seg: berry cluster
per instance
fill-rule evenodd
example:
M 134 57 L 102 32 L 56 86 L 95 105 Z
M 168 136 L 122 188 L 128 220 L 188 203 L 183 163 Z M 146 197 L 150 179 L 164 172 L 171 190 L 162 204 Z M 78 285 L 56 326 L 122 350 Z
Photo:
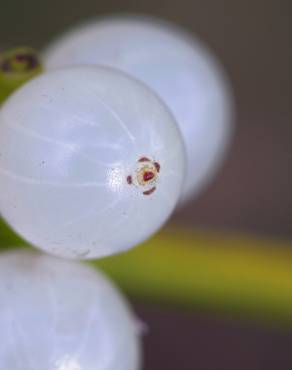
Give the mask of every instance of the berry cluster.
M 231 106 L 228 86 L 221 68 L 202 44 L 180 30 L 163 22 L 139 17 L 112 17 L 78 27 L 57 40 L 43 54 L 44 70 L 10 95 L 0 108 L 0 213 L 11 227 L 33 245 L 51 255 L 73 259 L 88 259 L 104 257 L 127 250 L 139 244 L 160 229 L 176 207 L 186 203 L 208 182 L 220 163 L 230 137 Z M 0 263 L 0 343 L 6 343 L 0 350 L 0 369 L 53 370 L 137 370 L 140 366 L 139 334 L 131 311 L 115 289 L 99 274 L 80 264 L 32 252 L 15 252 L 2 256 Z M 0 59 L 0 83 L 2 74 L 11 78 L 12 72 L 25 73 L 41 69 L 35 54 L 23 52 Z

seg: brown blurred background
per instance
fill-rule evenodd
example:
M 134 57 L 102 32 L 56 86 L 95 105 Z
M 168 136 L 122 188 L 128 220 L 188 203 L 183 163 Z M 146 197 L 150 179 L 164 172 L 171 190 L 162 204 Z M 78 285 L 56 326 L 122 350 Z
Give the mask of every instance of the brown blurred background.
M 232 82 L 237 106 L 236 133 L 227 159 L 219 174 L 199 198 L 174 217 L 173 222 L 194 227 L 241 231 L 290 238 L 292 234 L 291 222 L 292 218 L 292 177 L 290 170 L 292 163 L 292 2 L 283 0 L 139 0 L 25 0 L 1 0 L 0 23 L 0 45 L 14 46 L 22 44 L 41 47 L 60 32 L 82 19 L 113 12 L 130 12 L 151 14 L 164 17 L 186 27 L 209 45 L 225 66 Z M 146 306 L 137 304 L 137 311 L 150 328 L 145 340 L 145 370 L 224 370 L 261 370 L 292 369 L 292 334 L 266 327 L 260 327 L 253 323 L 242 323 L 211 314 L 177 312 L 173 309 Z

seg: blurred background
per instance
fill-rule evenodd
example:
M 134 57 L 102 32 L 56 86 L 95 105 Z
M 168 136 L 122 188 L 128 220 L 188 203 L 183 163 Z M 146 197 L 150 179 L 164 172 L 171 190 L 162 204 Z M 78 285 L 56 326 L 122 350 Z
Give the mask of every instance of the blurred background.
M 110 13 L 142 13 L 164 17 L 183 26 L 207 43 L 224 65 L 231 81 L 236 103 L 236 133 L 226 160 L 216 177 L 197 199 L 175 215 L 171 222 L 175 225 L 196 230 L 217 230 L 224 233 L 240 233 L 276 239 L 292 239 L 291 221 L 292 217 L 292 175 L 290 171 L 292 160 L 292 72 L 292 5 L 291 1 L 255 0 L 251 1 L 237 0 L 98 0 L 30 0 L 24 1 L 11 0 L 2 3 L 0 15 L 0 43 L 4 46 L 29 45 L 40 48 L 62 31 L 68 29 L 78 21 Z M 261 370 L 292 369 L 292 330 L 286 326 L 279 328 L 272 325 L 259 323 L 255 320 L 244 320 L 211 310 L 207 312 L 198 306 L 188 310 L 178 309 L 170 305 L 146 304 L 132 297 L 132 301 L 140 318 L 147 326 L 145 338 L 145 370 L 220 370 Z

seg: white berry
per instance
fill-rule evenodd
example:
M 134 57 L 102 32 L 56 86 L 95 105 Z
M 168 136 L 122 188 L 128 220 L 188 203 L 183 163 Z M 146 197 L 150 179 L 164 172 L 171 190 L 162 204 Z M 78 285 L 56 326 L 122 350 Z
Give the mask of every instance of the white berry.
M 184 138 L 187 154 L 187 175 L 182 196 L 182 201 L 186 201 L 198 193 L 216 172 L 218 167 L 221 163 L 229 143 L 232 130 L 231 122 L 232 112 L 232 105 L 228 82 L 220 64 L 204 45 L 199 41 L 168 23 L 141 17 L 125 17 L 121 16 L 102 19 L 78 27 L 57 40 L 45 52 L 44 59 L 47 67 L 52 68 L 60 66 L 85 63 L 109 65 L 120 69 L 136 77 L 148 85 L 163 99 L 175 116 Z
M 184 177 L 184 150 L 180 133 L 172 116 L 164 105 L 150 90 L 141 83 L 111 68 L 93 67 L 74 67 L 47 72 L 31 81 L 17 91 L 0 109 L 0 212 L 12 227 L 32 244 L 46 251 L 60 256 L 76 258 L 95 258 L 126 250 L 138 244 L 158 230 L 170 215 L 179 198 Z
M 16 251 L 2 254 L 0 258 L 0 370 L 7 370 L 136 370 L 140 369 L 140 340 L 135 319 L 128 305 L 118 291 L 103 275 L 84 265 L 76 262 L 70 262 L 30 251 Z

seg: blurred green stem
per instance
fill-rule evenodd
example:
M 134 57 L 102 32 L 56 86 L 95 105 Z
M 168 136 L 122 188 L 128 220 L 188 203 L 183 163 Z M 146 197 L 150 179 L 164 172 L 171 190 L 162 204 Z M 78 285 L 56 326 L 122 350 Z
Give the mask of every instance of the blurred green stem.
M 118 283 L 125 292 L 136 299 L 159 304 L 164 304 L 191 309 L 200 307 L 204 309 L 224 312 L 237 317 L 247 318 L 251 317 L 277 324 L 292 325 L 292 254 L 291 243 L 275 240 L 269 240 L 239 235 L 227 235 L 210 232 L 206 233 L 183 230 L 166 229 L 142 245 L 123 254 L 90 262 L 94 266 L 100 268 Z M 25 244 L 21 239 L 8 229 L 6 225 L 0 223 L 0 247 L 7 248 Z
M 2 104 L 8 96 L 26 82 L 35 76 L 42 72 L 42 65 L 36 51 L 28 47 L 19 47 L 0 52 L 0 104 Z

